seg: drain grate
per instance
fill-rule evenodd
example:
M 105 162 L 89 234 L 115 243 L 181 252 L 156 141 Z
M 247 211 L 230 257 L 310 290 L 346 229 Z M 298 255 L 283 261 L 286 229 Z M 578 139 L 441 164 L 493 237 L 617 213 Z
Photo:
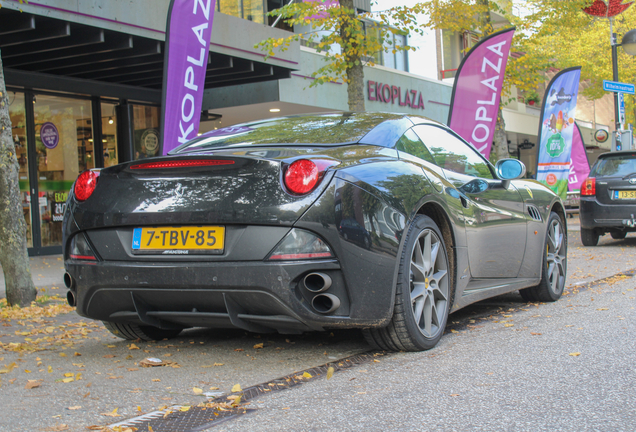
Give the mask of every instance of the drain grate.
M 256 410 L 244 407 L 228 408 L 229 401 L 226 394 L 195 406 L 178 405 L 106 426 L 116 431 L 131 427 L 137 428 L 137 432 L 194 432 L 206 430 L 238 416 L 250 413 Z M 241 396 L 241 403 L 250 401 L 267 394 L 292 388 L 323 377 L 328 374 L 329 368 L 333 368 L 335 373 L 363 364 L 372 362 L 376 357 L 386 355 L 381 352 L 358 354 L 333 362 L 298 372 L 270 381 L 247 388 L 241 393 L 234 393 Z

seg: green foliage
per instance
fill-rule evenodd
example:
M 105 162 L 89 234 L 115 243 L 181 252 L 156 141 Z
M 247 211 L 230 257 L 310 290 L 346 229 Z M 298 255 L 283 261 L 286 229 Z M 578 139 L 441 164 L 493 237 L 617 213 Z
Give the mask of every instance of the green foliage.
M 320 1 L 293 3 L 268 13 L 273 16 L 280 16 L 289 25 L 308 29 L 283 38 L 271 38 L 259 43 L 254 47 L 267 52 L 267 57 L 275 55 L 276 50 L 286 51 L 292 43 L 302 40 L 324 56 L 324 65 L 312 74 L 313 86 L 336 80 L 348 83 L 350 79 L 347 72 L 355 66 L 362 64 L 374 66 L 376 54 L 387 49 L 393 52 L 415 50 L 409 45 L 400 46 L 392 43 L 392 36 L 413 33 L 423 34 L 423 29 L 417 25 L 417 15 L 423 12 L 420 6 L 410 8 L 399 6 L 377 13 L 356 14 L 351 1 L 340 1 L 340 7 L 333 7 L 325 10 Z M 388 23 L 400 23 L 396 26 L 389 26 Z

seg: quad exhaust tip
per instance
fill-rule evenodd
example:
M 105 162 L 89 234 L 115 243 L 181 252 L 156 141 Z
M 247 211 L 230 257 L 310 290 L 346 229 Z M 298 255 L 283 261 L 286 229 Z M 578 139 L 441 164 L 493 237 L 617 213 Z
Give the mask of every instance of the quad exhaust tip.
M 63 277 L 63 280 L 66 287 L 70 289 L 73 288 L 74 282 L 72 276 L 67 272 L 66 272 Z
M 76 301 L 74 293 L 70 290 L 67 293 L 67 301 L 69 305 L 69 306 L 74 307 L 76 306 Z
M 312 300 L 312 307 L 318 312 L 322 314 L 329 314 L 337 310 L 340 306 L 340 299 L 336 296 L 332 294 L 320 294 L 315 296 Z
M 329 275 L 322 273 L 316 273 L 310 273 L 303 278 L 303 283 L 306 289 L 310 291 L 315 293 L 319 293 L 327 290 L 331 287 L 332 283 L 332 279 Z

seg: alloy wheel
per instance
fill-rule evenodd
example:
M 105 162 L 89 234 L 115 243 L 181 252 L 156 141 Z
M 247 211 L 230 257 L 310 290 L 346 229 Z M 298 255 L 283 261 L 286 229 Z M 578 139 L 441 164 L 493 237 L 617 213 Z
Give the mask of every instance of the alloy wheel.
M 564 243 L 564 236 L 561 224 L 559 220 L 552 220 L 548 228 L 547 257 L 547 269 L 549 288 L 555 293 L 559 293 L 563 289 L 566 275 L 566 257 Z
M 442 331 L 448 309 L 449 293 L 448 268 L 448 260 L 440 239 L 435 232 L 429 229 L 425 229 L 419 235 L 416 241 L 411 255 L 410 272 L 410 293 L 413 315 L 416 324 L 423 335 L 428 338 L 434 338 Z

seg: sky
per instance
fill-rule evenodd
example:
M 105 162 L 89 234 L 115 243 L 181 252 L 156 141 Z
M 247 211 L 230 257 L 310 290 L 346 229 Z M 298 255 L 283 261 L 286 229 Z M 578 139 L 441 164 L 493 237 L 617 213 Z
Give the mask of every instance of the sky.
M 416 35 L 409 35 L 409 44 L 418 48 L 415 52 L 409 52 L 409 72 L 429 78 L 433 79 L 437 79 L 438 75 L 437 66 L 435 44 L 435 36 L 433 31 L 429 31 L 426 35 L 422 36 Z M 400 1 L 390 0 L 376 0 L 372 6 L 372 11 L 380 11 L 397 5 L 410 7 L 415 5 L 419 0 L 404 0 Z

